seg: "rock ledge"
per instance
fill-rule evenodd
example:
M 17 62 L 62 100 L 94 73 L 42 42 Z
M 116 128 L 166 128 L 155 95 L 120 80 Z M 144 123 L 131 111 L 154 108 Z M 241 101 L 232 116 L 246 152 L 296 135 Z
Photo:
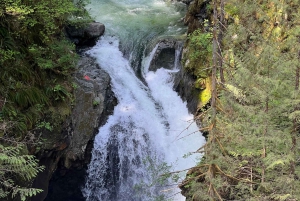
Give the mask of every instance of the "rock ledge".
M 88 25 L 82 28 L 78 28 L 74 26 L 68 26 L 66 29 L 67 34 L 70 39 L 75 45 L 80 46 L 84 46 L 91 47 L 95 45 L 98 38 L 103 35 L 105 31 L 105 27 L 104 24 L 97 22 L 93 22 L 88 24 L 86 24 Z

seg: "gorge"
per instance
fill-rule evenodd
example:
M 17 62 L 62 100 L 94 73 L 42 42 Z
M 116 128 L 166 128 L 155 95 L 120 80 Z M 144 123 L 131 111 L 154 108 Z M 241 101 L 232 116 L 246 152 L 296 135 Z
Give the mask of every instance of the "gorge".
M 182 77 L 180 58 L 183 44 L 180 40 L 186 31 L 182 21 L 186 5 L 181 3 L 158 1 L 92 1 L 86 8 L 94 18 L 105 25 L 106 32 L 93 48 L 84 53 L 82 57 L 92 57 L 96 59 L 97 66 L 108 74 L 111 79 L 112 90 L 118 102 L 113 113 L 99 130 L 99 132 L 95 138 L 91 161 L 88 167 L 86 183 L 82 191 L 85 198 L 76 198 L 80 200 L 109 200 L 113 201 L 122 200 L 145 200 L 161 199 L 184 200 L 176 184 L 169 179 L 161 183 L 161 175 L 166 174 L 170 171 L 180 171 L 194 166 L 199 159 L 200 155 L 189 156 L 190 152 L 194 152 L 204 143 L 204 139 L 193 119 L 193 115 L 188 112 L 187 106 L 173 89 L 179 87 Z M 94 73 L 85 70 L 85 74 L 91 78 L 91 82 L 97 82 L 98 78 Z M 56 200 L 55 191 L 50 192 L 46 201 Z M 185 176 L 185 170 L 179 174 L 180 182 Z M 55 182 L 49 186 L 53 190 Z M 74 198 L 60 198 L 73 200 Z
M 190 201 L 223 200 L 254 200 L 294 201 L 300 199 L 300 138 L 300 68 L 299 23 L 300 17 L 299 0 L 280 1 L 276 0 L 247 1 L 237 0 L 126 0 L 122 1 L 112 0 L 2 0 L 0 6 L 0 200 L 15 201 L 114 201 L 183 200 Z
M 98 42 L 96 46 L 86 53 L 95 58 L 98 63 L 111 77 L 113 90 L 118 100 L 117 106 L 105 125 L 99 129 L 99 133 L 95 139 L 91 162 L 88 169 L 88 176 L 83 192 L 87 200 L 152 200 L 163 195 L 159 192 L 166 189 L 168 185 L 176 189 L 176 185 L 166 184 L 159 187 L 157 181 L 159 176 L 170 170 L 163 170 L 162 165 L 171 166 L 172 171 L 184 170 L 194 165 L 196 161 L 195 157 L 181 158 L 186 154 L 195 151 L 204 141 L 196 125 L 193 121 L 193 116 L 188 113 L 186 106 L 172 88 L 174 74 L 178 72 L 180 63 L 179 64 L 180 47 L 175 49 L 172 69 L 159 68 L 155 72 L 148 70 L 156 48 L 149 53 L 146 49 L 150 43 L 159 39 L 175 36 L 183 33 L 184 29 L 175 22 L 180 16 L 178 5 L 172 4 L 168 5 L 162 1 L 122 1 L 98 2 L 92 1 L 89 10 L 95 18 L 106 25 L 106 34 Z M 166 198 L 170 197 L 175 194 L 174 200 L 180 200 L 184 198 L 178 194 L 178 188 L 176 192 L 168 192 Z M 141 80 L 135 76 L 141 76 Z

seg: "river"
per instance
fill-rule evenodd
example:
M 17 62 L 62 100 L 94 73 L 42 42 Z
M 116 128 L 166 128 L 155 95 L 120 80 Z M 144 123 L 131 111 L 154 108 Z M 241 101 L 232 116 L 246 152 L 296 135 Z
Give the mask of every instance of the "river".
M 179 70 L 179 58 L 175 59 L 173 69 L 160 68 L 154 72 L 149 70 L 149 65 L 157 47 L 154 43 L 164 37 L 179 37 L 185 33 L 185 29 L 182 25 L 181 19 L 184 13 L 185 5 L 157 0 L 92 0 L 87 8 L 91 15 L 106 26 L 106 33 L 87 54 L 95 58 L 101 67 L 110 75 L 112 87 L 118 101 L 113 113 L 103 127 L 99 128 L 99 132 L 95 139 L 91 162 L 88 167 L 88 174 L 85 185 L 82 191 L 87 201 L 133 201 L 168 200 L 185 200 L 177 186 L 178 182 L 184 178 L 185 171 L 179 174 L 177 180 L 170 178 L 163 179 L 162 175 L 166 176 L 168 172 L 182 170 L 192 167 L 199 161 L 200 155 L 183 156 L 198 149 L 204 142 L 204 138 L 193 121 L 193 115 L 189 114 L 186 105 L 173 89 L 174 76 Z

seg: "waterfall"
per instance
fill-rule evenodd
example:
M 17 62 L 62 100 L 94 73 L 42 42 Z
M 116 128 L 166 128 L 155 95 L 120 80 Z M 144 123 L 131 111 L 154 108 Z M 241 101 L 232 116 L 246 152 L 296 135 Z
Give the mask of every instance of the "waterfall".
M 178 192 L 179 190 L 171 179 L 162 180 L 162 176 L 171 171 L 181 170 L 195 166 L 198 156 L 194 155 L 184 158 L 183 156 L 198 149 L 204 143 L 204 139 L 193 121 L 193 116 L 189 114 L 186 105 L 172 88 L 174 75 L 178 72 L 179 55 L 177 53 L 173 70 L 161 68 L 154 72 L 149 70 L 150 63 L 156 50 L 157 46 L 148 54 L 140 58 L 135 57 L 145 54 L 144 47 L 153 38 L 169 32 L 175 33 L 180 30 L 176 25 L 168 26 L 173 17 L 156 24 L 155 32 L 151 31 L 151 13 L 157 12 L 157 5 L 160 12 L 164 11 L 160 18 L 167 12 L 179 17 L 178 12 L 165 5 L 163 1 L 154 0 L 143 1 L 131 0 L 131 4 L 117 1 L 110 1 L 110 5 L 119 9 L 122 14 L 111 13 L 103 14 L 104 18 L 98 20 L 108 25 L 108 31 L 87 54 L 95 58 L 99 64 L 111 77 L 112 88 L 118 100 L 117 106 L 105 125 L 99 129 L 99 132 L 95 139 L 91 162 L 88 168 L 88 174 L 85 186 L 82 191 L 87 201 L 140 201 L 161 200 L 167 198 L 173 200 L 185 200 Z M 143 34 L 133 32 L 138 32 L 138 22 L 128 22 L 134 25 L 124 29 L 123 20 L 118 18 L 124 13 L 140 13 L 144 16 L 141 23 L 150 20 L 150 25 L 143 24 L 144 30 Z M 143 82 L 138 77 L 131 61 L 135 59 L 140 59 L 140 65 Z M 122 25 L 118 24 L 111 25 L 115 14 L 120 21 Z M 111 8 L 102 0 L 103 10 Z M 145 17 L 142 12 L 149 12 L 149 16 Z M 96 1 L 92 1 L 92 5 L 98 4 Z M 144 41 L 143 46 L 137 43 Z M 128 36 L 130 30 L 133 36 Z M 179 176 L 184 177 L 184 172 Z M 145 36 L 146 32 L 150 35 Z M 149 25 L 149 31 L 146 30 Z

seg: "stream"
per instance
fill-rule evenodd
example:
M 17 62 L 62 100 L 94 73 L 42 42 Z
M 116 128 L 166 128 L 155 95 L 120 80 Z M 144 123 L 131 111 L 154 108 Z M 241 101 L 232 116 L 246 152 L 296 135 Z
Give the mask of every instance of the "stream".
M 167 178 L 168 172 L 183 170 L 193 166 L 200 160 L 200 155 L 189 155 L 189 153 L 195 151 L 204 144 L 204 139 L 197 126 L 193 121 L 193 115 L 189 113 L 185 103 L 173 89 L 174 75 L 179 72 L 180 49 L 175 51 L 175 61 L 172 69 L 160 68 L 155 71 L 150 71 L 149 67 L 158 46 L 156 42 L 163 38 L 177 38 L 182 36 L 186 31 L 180 20 L 184 16 L 185 4 L 168 2 L 160 0 L 92 0 L 87 8 L 91 15 L 106 26 L 106 32 L 92 49 L 86 52 L 90 56 L 94 57 L 100 66 L 110 75 L 112 88 L 118 101 L 117 105 L 105 125 L 101 127 L 95 139 L 91 162 L 88 167 L 86 182 L 82 192 L 87 201 L 116 201 L 185 200 L 177 186 L 180 181 L 185 177 L 185 171 Z

